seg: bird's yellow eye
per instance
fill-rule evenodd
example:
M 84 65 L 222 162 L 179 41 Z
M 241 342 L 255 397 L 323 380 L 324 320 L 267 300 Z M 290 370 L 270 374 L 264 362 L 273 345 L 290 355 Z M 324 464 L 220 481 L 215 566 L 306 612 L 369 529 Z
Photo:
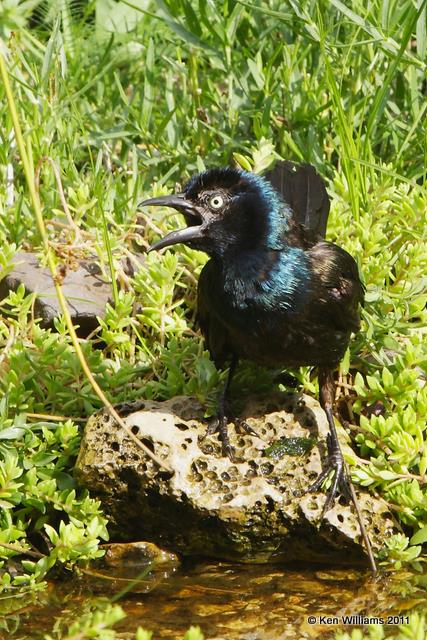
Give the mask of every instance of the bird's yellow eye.
M 209 205 L 214 209 L 218 209 L 222 207 L 224 203 L 224 199 L 220 194 L 216 194 L 211 197 L 209 201 Z

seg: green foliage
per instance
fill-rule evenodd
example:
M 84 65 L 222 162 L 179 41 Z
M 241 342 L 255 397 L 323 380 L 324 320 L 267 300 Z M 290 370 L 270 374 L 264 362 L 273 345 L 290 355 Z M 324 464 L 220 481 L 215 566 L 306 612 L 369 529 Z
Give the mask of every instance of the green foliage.
M 137 630 L 135 637 L 135 640 L 152 640 L 152 632 L 145 630 L 140 627 Z
M 113 605 L 108 602 L 100 599 L 98 602 L 92 605 L 90 609 L 86 611 L 74 621 L 64 630 L 64 621 L 60 618 L 55 626 L 53 635 L 45 635 L 43 640 L 69 640 L 77 638 L 85 639 L 94 638 L 101 640 L 113 640 L 117 637 L 115 630 L 111 628 L 118 622 L 124 618 L 125 614 L 122 608 L 118 605 Z
M 202 632 L 201 631 L 200 627 L 196 626 L 191 626 L 187 631 L 184 636 L 184 640 L 204 640 L 204 636 Z
M 393 564 L 396 569 L 401 568 L 403 563 L 411 563 L 419 557 L 421 550 L 421 546 L 409 546 L 409 541 L 407 537 L 402 534 L 396 534 L 385 540 L 385 544 L 380 554 L 380 559 L 386 560 L 388 564 Z M 415 563 L 414 566 L 419 569 L 420 567 L 419 563 Z M 412 544 L 415 543 L 411 540 Z
M 97 598 L 90 601 L 90 604 L 85 604 L 83 612 L 73 622 L 68 622 L 66 615 L 59 618 L 55 624 L 52 633 L 43 635 L 44 640 L 75 640 L 77 637 L 80 640 L 90 639 L 109 640 L 114 640 L 118 637 L 117 632 L 113 628 L 117 623 L 127 617 L 121 606 L 113 604 L 102 598 Z M 199 627 L 191 626 L 183 636 L 183 640 L 204 640 L 204 636 Z M 134 636 L 135 640 L 151 640 L 153 635 L 151 632 L 139 627 Z
M 335 640 L 383 640 L 387 638 L 390 640 L 424 640 L 427 632 L 427 623 L 426 616 L 415 612 L 409 615 L 409 624 L 402 624 L 397 627 L 396 631 L 389 634 L 386 630 L 390 627 L 382 625 L 369 625 L 367 632 L 359 629 L 355 629 L 349 633 L 345 632 L 341 632 L 335 635 Z
M 59 424 L 44 422 L 27 423 L 25 415 L 20 414 L 12 420 L 8 418 L 5 410 L 6 398 L 1 401 L 3 410 L 0 425 L 0 498 L 2 510 L 0 514 L 0 558 L 6 559 L 22 555 L 39 556 L 37 560 L 22 560 L 22 572 L 10 581 L 6 573 L 3 587 L 33 585 L 44 577 L 47 571 L 58 562 L 65 565 L 72 565 L 76 560 L 93 559 L 103 554 L 98 548 L 99 538 L 107 539 L 106 520 L 102 517 L 98 503 L 81 490 L 77 491 L 72 474 L 72 462 L 75 457 L 80 439 L 77 426 L 70 421 Z M 44 554 L 34 551 L 30 539 L 43 541 L 43 546 L 48 548 Z
M 354 448 L 360 452 L 352 473 L 355 480 L 383 496 L 419 545 L 427 525 L 425 174 L 427 165 L 425 127 L 426 4 L 409 0 L 340 2 L 190 2 L 189 0 L 64 2 L 6 0 L 0 7 L 1 50 L 8 47 L 8 64 L 23 130 L 33 165 L 40 173 L 39 193 L 52 244 L 60 259 L 96 254 L 103 274 L 116 282 L 112 300 L 93 340 L 81 341 L 90 368 L 113 403 L 145 397 L 164 399 L 180 393 L 198 396 L 210 412 L 222 373 L 217 373 L 195 330 L 195 282 L 206 259 L 201 253 L 185 250 L 147 256 L 139 262 L 131 252 L 141 251 L 160 235 L 180 224 L 179 215 L 165 218 L 162 209 L 148 215 L 136 207 L 147 195 L 167 194 L 192 173 L 217 164 L 236 162 L 245 168 L 261 172 L 278 156 L 314 163 L 328 179 L 333 202 L 329 234 L 358 259 L 367 288 L 362 331 L 355 339 L 340 372 L 347 388 Z M 50 331 L 33 318 L 34 299 L 21 288 L 0 302 L 0 556 L 6 564 L 21 551 L 36 552 L 44 557 L 25 556 L 21 574 L 2 578 L 5 589 L 21 583 L 35 586 L 56 563 L 70 566 L 79 559 L 96 557 L 98 540 L 106 538 L 105 522 L 97 504 L 75 486 L 71 471 L 79 447 L 80 429 L 75 425 L 101 406 L 83 374 L 61 318 Z M 0 85 L 0 280 L 11 270 L 16 249 L 40 247 L 9 114 Z M 417 557 L 418 546 L 408 546 L 408 538 L 392 538 L 383 554 L 397 564 Z M 272 379 L 266 373 L 248 368 L 240 372 L 237 384 L 246 389 L 267 389 Z M 67 206 L 80 233 L 70 226 L 49 156 L 58 168 Z M 316 392 L 307 368 L 295 373 L 306 392 Z M 89 617 L 83 634 L 98 633 L 97 621 Z M 123 260 L 130 260 L 136 272 L 132 278 L 123 271 Z M 63 416 L 64 420 L 41 418 L 31 414 Z M 377 404 L 382 407 L 379 416 L 368 410 Z

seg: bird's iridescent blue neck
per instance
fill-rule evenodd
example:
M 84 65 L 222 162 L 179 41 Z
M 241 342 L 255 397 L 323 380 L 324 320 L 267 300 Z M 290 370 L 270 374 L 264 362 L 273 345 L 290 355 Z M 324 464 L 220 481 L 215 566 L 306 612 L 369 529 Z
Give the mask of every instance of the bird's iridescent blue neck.
M 284 234 L 289 228 L 289 221 L 292 215 L 289 207 L 285 204 L 277 191 L 273 187 L 270 182 L 258 175 L 242 171 L 241 175 L 249 184 L 253 185 L 257 201 L 257 208 L 253 215 L 262 217 L 264 224 L 263 232 L 259 238 L 260 246 L 264 245 L 265 249 L 275 249 L 279 250 L 283 249 L 283 240 Z

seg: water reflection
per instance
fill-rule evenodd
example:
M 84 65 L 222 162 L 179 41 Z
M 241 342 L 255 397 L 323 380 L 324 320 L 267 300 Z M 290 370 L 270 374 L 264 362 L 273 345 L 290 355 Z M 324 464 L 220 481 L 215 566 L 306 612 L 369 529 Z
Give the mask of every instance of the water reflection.
M 427 574 L 415 574 L 405 571 L 372 577 L 369 571 L 321 568 L 305 570 L 266 565 L 242 565 L 214 562 L 186 563 L 180 566 L 172 562 L 139 569 L 139 580 L 132 582 L 136 576 L 122 566 L 90 568 L 79 577 L 50 584 L 48 590 L 25 596 L 6 598 L 0 601 L 1 628 L 6 637 L 37 640 L 56 628 L 68 626 L 86 610 L 117 599 L 127 614 L 126 618 L 115 626 L 118 638 L 131 638 L 139 625 L 154 632 L 154 638 L 171 639 L 181 638 L 191 624 L 200 625 L 207 639 L 254 640 L 317 638 L 333 638 L 337 629 L 343 629 L 342 618 L 349 615 L 364 615 L 369 617 L 406 616 L 415 610 L 425 611 Z M 327 624 L 325 616 L 338 619 L 338 626 Z M 316 617 L 316 624 L 309 624 L 309 616 Z

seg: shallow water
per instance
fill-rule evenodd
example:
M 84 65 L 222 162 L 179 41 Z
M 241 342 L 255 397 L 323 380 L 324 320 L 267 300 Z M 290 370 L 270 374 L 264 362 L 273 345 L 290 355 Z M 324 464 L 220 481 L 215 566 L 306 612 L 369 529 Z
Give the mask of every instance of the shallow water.
M 118 638 L 132 638 L 138 626 L 153 630 L 155 639 L 180 639 L 191 624 L 200 626 L 207 639 L 254 640 L 317 638 L 333 638 L 337 630 L 354 628 L 344 624 L 343 616 L 365 616 L 405 623 L 412 611 L 426 611 L 427 574 L 413 574 L 402 571 L 373 578 L 369 571 L 322 568 L 303 570 L 274 565 L 247 565 L 224 563 L 195 562 L 175 568 L 171 566 L 153 571 L 133 584 L 133 590 L 116 600 L 128 614 L 124 620 L 115 625 Z M 111 569 L 105 574 L 91 570 L 79 577 L 50 583 L 48 589 L 27 597 L 3 598 L 0 602 L 0 638 L 37 639 L 53 632 L 55 624 L 65 630 L 76 619 L 103 602 L 117 598 L 124 586 L 123 574 L 113 576 Z M 396 630 L 395 625 L 386 625 L 386 636 Z M 308 617 L 314 615 L 315 625 Z M 362 622 L 360 617 L 353 622 Z

